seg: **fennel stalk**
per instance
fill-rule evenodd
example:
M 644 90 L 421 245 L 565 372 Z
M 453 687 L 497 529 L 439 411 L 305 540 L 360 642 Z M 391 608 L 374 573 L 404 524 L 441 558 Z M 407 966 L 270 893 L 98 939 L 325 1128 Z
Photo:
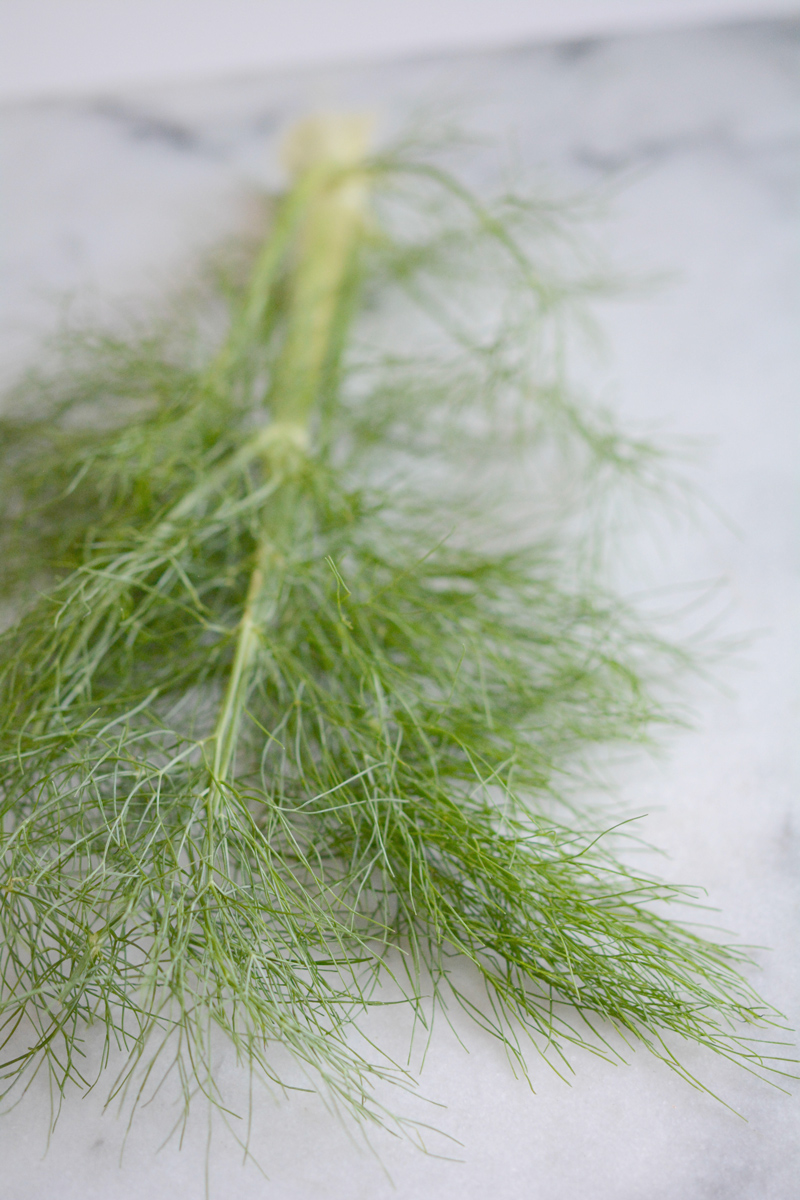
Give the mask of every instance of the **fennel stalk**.
M 212 1037 L 221 1030 L 250 1069 L 277 1083 L 269 1045 L 285 1045 L 331 1101 L 362 1121 L 392 1122 L 373 1085 L 410 1078 L 357 1035 L 388 971 L 420 1022 L 449 996 L 502 1040 L 527 1073 L 525 1041 L 558 1071 L 571 1044 L 616 1059 L 608 1028 L 637 1040 L 694 1083 L 676 1052 L 680 1038 L 701 1043 L 759 1073 L 781 1068 L 740 1026 L 774 1020 L 739 971 L 746 956 L 670 918 L 667 909 L 694 896 L 629 868 L 569 787 L 595 746 L 640 741 L 670 716 L 652 683 L 679 655 L 580 569 L 573 511 L 520 540 L 493 506 L 481 469 L 496 447 L 528 438 L 545 479 L 555 460 L 586 504 L 585 481 L 646 472 L 658 454 L 571 397 L 559 369 L 559 314 L 573 296 L 526 248 L 526 227 L 553 237 L 553 212 L 510 196 L 490 211 L 437 166 L 367 155 L 368 123 L 357 117 L 328 117 L 298 126 L 287 145 L 292 180 L 244 287 L 228 278 L 229 329 L 214 354 L 174 335 L 91 336 L 71 369 L 23 388 L 29 411 L 5 419 L 5 502 L 22 504 L 22 522 L 3 526 L 7 592 L 22 613 L 1 640 L 0 769 L 3 808 L 0 999 L 7 1090 L 45 1068 L 59 1092 L 92 1086 L 115 1050 L 123 1064 L 108 1090 L 136 1104 L 163 1071 L 177 1070 L 187 1107 L 197 1090 L 224 1109 L 211 1064 Z M 386 293 L 390 299 L 388 342 L 366 356 L 354 347 Z M 458 991 L 449 970 L 454 955 L 468 960 L 487 991 L 482 1007 Z M 92 1024 L 103 1030 L 100 1066 L 91 1070 L 82 1050 Z M 378 221 L 371 210 L 383 193 L 394 203 Z

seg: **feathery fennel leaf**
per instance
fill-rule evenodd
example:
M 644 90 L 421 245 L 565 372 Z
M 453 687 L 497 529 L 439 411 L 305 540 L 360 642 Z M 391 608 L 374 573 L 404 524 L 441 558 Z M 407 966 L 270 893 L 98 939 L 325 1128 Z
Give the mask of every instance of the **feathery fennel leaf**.
M 604 479 L 657 475 L 660 454 L 570 395 L 560 363 L 572 307 L 593 281 L 564 283 L 548 264 L 554 214 L 508 197 L 487 209 L 437 167 L 367 154 L 368 123 L 345 117 L 313 120 L 295 129 L 287 152 L 293 183 L 280 202 L 247 284 L 227 286 L 228 328 L 209 352 L 183 328 L 129 339 L 102 333 L 87 337 L 68 370 L 21 388 L 26 407 L 3 419 L 4 597 L 21 615 L 2 637 L 0 675 L 2 842 L 0 1006 L 6 1092 L 45 1068 L 59 1090 L 94 1085 L 82 1048 L 88 1025 L 102 1026 L 107 1052 L 125 1052 L 110 1093 L 139 1095 L 174 1067 L 189 1101 L 198 1090 L 222 1108 L 210 1054 L 218 1030 L 266 1080 L 276 1080 L 269 1047 L 286 1046 L 333 1102 L 363 1121 L 391 1122 L 373 1087 L 409 1077 L 354 1036 L 396 949 L 405 974 L 393 973 L 412 1007 L 454 999 L 502 1040 L 526 1072 L 523 1036 L 558 1071 L 570 1045 L 614 1057 L 603 1022 L 643 1044 L 689 1080 L 670 1035 L 701 1043 L 759 1073 L 780 1068 L 741 1026 L 774 1020 L 739 972 L 745 956 L 669 917 L 669 906 L 692 896 L 628 868 L 568 784 L 594 747 L 643 741 L 670 716 L 657 683 L 682 658 L 585 570 L 586 508 Z M 531 471 L 531 518 L 523 529 L 496 479 L 503 455 Z M 486 986 L 484 1006 L 459 991 L 449 974 L 454 955 L 468 959 Z

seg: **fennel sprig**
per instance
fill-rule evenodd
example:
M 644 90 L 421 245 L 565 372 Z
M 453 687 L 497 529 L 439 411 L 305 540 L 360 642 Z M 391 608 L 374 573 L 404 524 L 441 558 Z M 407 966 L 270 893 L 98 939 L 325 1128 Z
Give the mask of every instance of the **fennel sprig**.
M 507 198 L 491 212 L 437 167 L 367 156 L 367 123 L 342 117 L 313 120 L 295 130 L 287 152 L 293 176 L 245 287 L 228 286 L 229 320 L 216 349 L 203 354 L 177 335 L 93 336 L 74 369 L 23 389 L 30 411 L 5 419 L 4 497 L 22 516 L 4 526 L 7 595 L 22 613 L 1 639 L 0 754 L 2 800 L 0 1006 L 6 1091 L 45 1068 L 59 1092 L 95 1085 L 83 1051 L 88 1026 L 103 1029 L 102 1072 L 113 1050 L 124 1063 L 109 1090 L 137 1102 L 163 1073 L 175 1068 L 188 1106 L 197 1091 L 224 1108 L 211 1065 L 211 1042 L 220 1030 L 263 1079 L 277 1081 L 269 1046 L 285 1045 L 333 1102 L 364 1122 L 393 1120 L 374 1094 L 378 1082 L 410 1078 L 356 1036 L 396 948 L 408 1001 L 418 1016 L 453 997 L 528 1070 L 524 1039 L 558 1071 L 572 1045 L 615 1058 L 609 1030 L 638 1041 L 695 1084 L 676 1052 L 681 1038 L 700 1043 L 758 1073 L 781 1071 L 780 1052 L 743 1034 L 742 1026 L 775 1022 L 739 971 L 747 958 L 668 915 L 695 894 L 631 870 L 569 787 L 595 746 L 643 741 L 670 716 L 656 681 L 682 657 L 580 566 L 585 532 L 575 513 L 601 475 L 645 474 L 659 455 L 571 397 L 562 372 L 563 320 L 581 286 L 562 283 L 536 251 L 552 234 L 552 214 Z M 540 505 L 523 539 L 493 506 L 483 460 L 521 440 L 532 449 Z M 486 987 L 483 1006 L 461 993 L 450 976 L 452 956 L 467 958 Z M 569 503 L 559 508 L 552 481 L 566 488 Z

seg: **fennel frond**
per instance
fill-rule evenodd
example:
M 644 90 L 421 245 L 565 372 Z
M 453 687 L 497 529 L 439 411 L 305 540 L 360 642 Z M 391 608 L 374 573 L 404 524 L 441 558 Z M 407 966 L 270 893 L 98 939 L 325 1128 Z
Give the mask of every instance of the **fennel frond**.
M 659 454 L 570 397 L 560 364 L 566 318 L 580 288 L 561 282 L 546 260 L 554 215 L 508 199 L 488 209 L 436 166 L 368 155 L 368 124 L 356 116 L 313 119 L 294 131 L 287 155 L 292 176 L 245 286 L 228 279 L 226 332 L 209 351 L 183 334 L 93 335 L 70 371 L 24 392 L 28 411 L 4 418 L 5 595 L 20 613 L 0 644 L 0 794 L 2 798 L 0 1007 L 6 1091 L 45 1068 L 59 1089 L 94 1086 L 81 1049 L 88 1025 L 103 1028 L 107 1053 L 124 1051 L 112 1095 L 176 1066 L 188 1101 L 198 1089 L 222 1107 L 210 1056 L 218 1030 L 266 1080 L 277 1079 L 269 1047 L 286 1046 L 333 1102 L 363 1121 L 389 1122 L 373 1085 L 406 1077 L 355 1036 L 396 947 L 395 977 L 416 1009 L 454 999 L 505 1042 L 524 1071 L 523 1031 L 551 1066 L 573 1045 L 613 1056 L 602 1022 L 639 1041 L 687 1078 L 670 1035 L 701 1043 L 757 1072 L 778 1069 L 741 1026 L 773 1020 L 740 972 L 744 954 L 696 933 L 668 914 L 688 894 L 628 868 L 568 786 L 592 747 L 643 740 L 669 715 L 655 681 L 679 656 L 583 569 L 584 512 L 604 476 L 648 474 Z M 534 467 L 535 514 L 520 533 L 486 464 L 524 442 Z M 483 1007 L 458 991 L 449 974 L 453 955 L 468 959 L 487 989 Z

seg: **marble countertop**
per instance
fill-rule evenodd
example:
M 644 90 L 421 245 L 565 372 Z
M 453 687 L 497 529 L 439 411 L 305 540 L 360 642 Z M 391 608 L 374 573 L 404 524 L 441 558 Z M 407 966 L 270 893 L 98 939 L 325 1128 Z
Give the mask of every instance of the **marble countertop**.
M 258 188 L 277 183 L 276 138 L 293 117 L 322 106 L 375 109 L 389 134 L 423 111 L 454 107 L 463 124 L 499 141 L 474 153 L 473 183 L 489 186 L 509 156 L 553 191 L 603 193 L 594 234 L 614 261 L 632 274 L 665 273 L 659 287 L 599 310 L 609 349 L 590 381 L 595 391 L 638 423 L 699 442 L 692 478 L 713 503 L 694 521 L 666 525 L 633 574 L 640 589 L 715 580 L 729 597 L 725 628 L 756 632 L 745 654 L 716 667 L 720 688 L 697 687 L 697 730 L 674 737 L 665 754 L 627 771 L 621 785 L 634 810 L 648 813 L 647 836 L 668 852 L 664 876 L 704 884 L 726 927 L 757 949 L 759 990 L 799 1025 L 798 929 L 800 816 L 797 789 L 797 505 L 800 344 L 797 334 L 797 213 L 800 27 L 791 21 L 754 24 L 304 71 L 0 109 L 4 186 L 0 362 L 8 378 L 57 319 L 65 295 L 79 312 L 101 310 L 108 297 L 153 297 L 186 276 L 197 253 L 244 222 Z M 645 1200 L 792 1200 L 800 1186 L 800 1111 L 797 1100 L 691 1048 L 685 1059 L 732 1108 L 694 1090 L 640 1050 L 624 1068 L 576 1053 L 571 1086 L 534 1067 L 535 1093 L 513 1075 L 501 1046 L 454 1016 L 454 1030 L 437 1029 L 421 1079 L 422 1092 L 443 1105 L 428 1118 L 459 1144 L 431 1138 L 433 1158 L 386 1136 L 365 1151 L 312 1096 L 259 1104 L 252 1137 L 265 1177 L 221 1133 L 207 1157 L 203 1119 L 191 1126 L 182 1149 L 171 1141 L 156 1154 L 169 1114 L 163 1104 L 141 1112 L 119 1163 L 124 1127 L 96 1096 L 68 1098 L 47 1150 L 49 1099 L 44 1079 L 0 1123 L 0 1200 L 192 1200 L 203 1195 L 207 1170 L 213 1197 L 348 1200 Z M 388 1010 L 381 1034 L 402 1053 L 400 1029 Z M 230 1056 L 220 1053 L 220 1072 L 240 1087 Z

